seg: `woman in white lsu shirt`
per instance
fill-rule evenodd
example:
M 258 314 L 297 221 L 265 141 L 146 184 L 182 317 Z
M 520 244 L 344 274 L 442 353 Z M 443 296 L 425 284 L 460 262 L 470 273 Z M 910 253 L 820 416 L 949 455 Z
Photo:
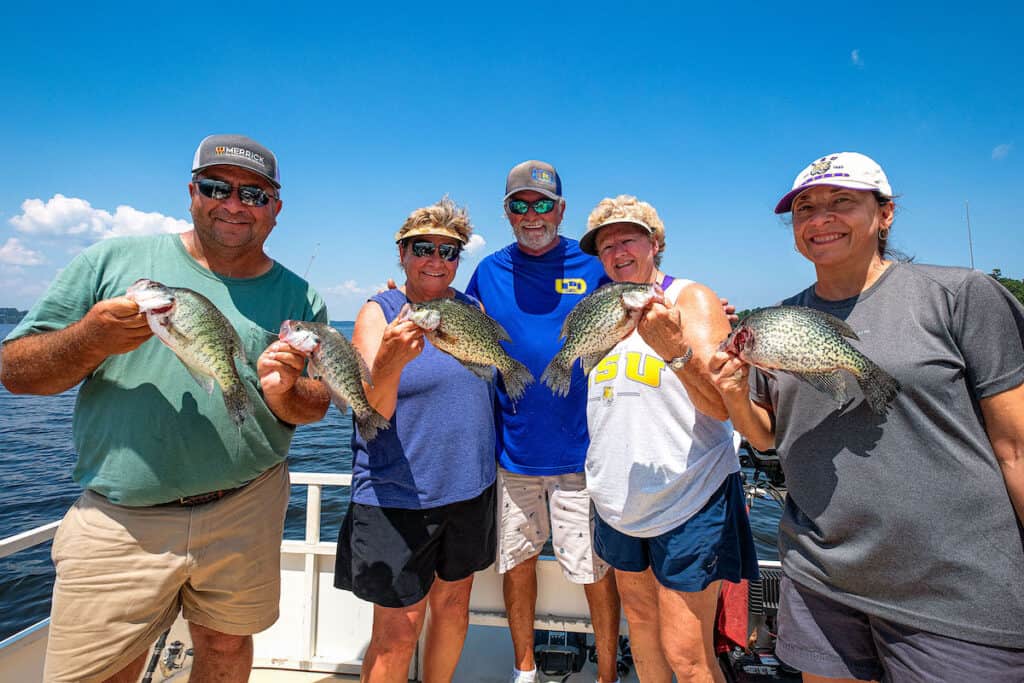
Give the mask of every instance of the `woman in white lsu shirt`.
M 594 531 L 596 552 L 615 569 L 616 582 L 629 625 L 634 664 L 642 681 L 669 682 L 674 672 L 680 681 L 694 677 L 724 681 L 715 659 L 713 637 L 716 608 L 722 580 L 735 581 L 757 578 L 756 553 L 744 504 L 734 432 L 721 398 L 706 370 L 706 363 L 731 329 L 716 293 L 699 283 L 665 274 L 658 268 L 665 248 L 665 228 L 653 206 L 630 195 L 603 199 L 589 216 L 587 230 L 579 243 L 583 251 L 598 256 L 610 278 L 617 282 L 657 283 L 664 291 L 664 301 L 651 304 L 636 330 L 613 348 L 594 368 L 588 378 L 588 426 L 591 440 L 586 463 L 587 486 L 598 514 Z

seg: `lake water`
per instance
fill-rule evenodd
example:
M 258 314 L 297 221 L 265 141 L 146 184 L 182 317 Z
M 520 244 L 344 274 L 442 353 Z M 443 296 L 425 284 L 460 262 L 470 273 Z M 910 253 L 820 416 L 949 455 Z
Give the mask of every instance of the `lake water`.
M 80 493 L 71 477 L 75 459 L 71 439 L 71 420 L 77 389 L 55 396 L 13 396 L 0 385 L 0 538 L 4 538 L 61 518 Z M 48 543 L 0 560 L 0 640 L 48 616 L 54 575 Z M 293 472 L 312 472 L 347 473 L 351 471 L 351 419 L 349 414 L 342 415 L 332 406 L 324 420 L 297 428 L 290 452 L 290 467 Z M 761 559 L 776 559 L 775 538 L 778 522 L 778 507 L 759 500 L 752 509 L 752 523 Z M 348 488 L 330 487 L 323 491 L 321 539 L 328 541 L 336 539 L 342 515 L 348 502 Z M 285 529 L 285 538 L 302 539 L 305 531 L 305 487 L 293 487 Z M 352 322 L 341 322 L 334 325 L 347 336 L 351 336 Z M 0 339 L 5 338 L 14 326 L 0 324 Z

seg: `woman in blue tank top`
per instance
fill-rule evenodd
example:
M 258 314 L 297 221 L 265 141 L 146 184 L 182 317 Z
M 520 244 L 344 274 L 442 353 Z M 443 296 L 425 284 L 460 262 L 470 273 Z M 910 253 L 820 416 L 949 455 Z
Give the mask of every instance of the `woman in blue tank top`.
M 484 381 L 430 343 L 418 326 L 404 316 L 406 305 L 441 298 L 454 298 L 480 305 L 450 286 L 472 229 L 466 211 L 447 198 L 413 212 L 394 236 L 406 280 L 402 287 L 381 292 L 366 303 L 357 316 L 352 341 L 371 369 L 373 385 L 366 387 L 367 398 L 377 411 L 390 420 L 390 427 L 368 442 L 354 431 L 352 498 L 339 535 L 335 584 L 374 604 L 373 632 L 363 663 L 364 680 L 405 680 L 429 603 L 432 617 L 428 629 L 424 679 L 452 680 L 467 630 L 469 597 L 474 573 L 492 564 L 495 554 L 495 433 L 493 413 L 493 381 Z

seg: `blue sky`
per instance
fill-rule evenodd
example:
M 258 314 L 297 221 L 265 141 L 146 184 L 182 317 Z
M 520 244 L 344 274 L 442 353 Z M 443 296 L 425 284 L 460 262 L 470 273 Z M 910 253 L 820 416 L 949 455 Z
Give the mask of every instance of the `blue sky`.
M 1 9 L 5 35 L 0 44 L 4 181 L 0 189 L 0 306 L 28 307 L 77 251 L 112 235 L 184 229 L 188 224 L 186 185 L 192 155 L 199 139 L 212 132 L 246 133 L 275 150 L 281 162 L 284 208 L 267 248 L 276 259 L 309 279 L 328 301 L 332 319 L 351 319 L 370 292 L 399 271 L 392 235 L 408 213 L 447 194 L 468 207 L 481 242 L 461 265 L 455 286 L 464 286 L 478 259 L 513 238 L 501 208 L 505 174 L 518 161 L 537 157 L 557 165 L 568 202 L 563 234 L 580 236 L 590 209 L 604 196 L 633 193 L 655 205 L 668 228 L 664 270 L 704 282 L 742 308 L 768 305 L 810 284 L 814 269 L 793 250 L 791 232 L 771 209 L 806 163 L 829 152 L 860 151 L 880 161 L 900 199 L 891 242 L 921 262 L 970 266 L 964 202 L 969 199 L 975 268 L 1024 279 L 1024 51 L 1020 50 L 1024 13 L 1019 3 L 935 5 L 807 4 L 770 7 L 732 2 L 697 9 L 678 3 L 553 3 L 549 5 L 381 4 L 352 9 L 258 3 L 109 4 L 98 10 L 61 2 Z

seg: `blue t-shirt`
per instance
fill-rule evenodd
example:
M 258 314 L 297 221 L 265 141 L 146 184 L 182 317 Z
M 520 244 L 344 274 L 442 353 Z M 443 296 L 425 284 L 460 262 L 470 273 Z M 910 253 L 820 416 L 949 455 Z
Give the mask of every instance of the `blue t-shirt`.
M 496 480 L 493 382 L 484 382 L 451 356 L 439 350 L 426 339 L 422 352 L 402 369 L 399 385 L 396 410 L 390 421 L 391 428 L 381 431 L 368 444 L 353 428 L 353 460 L 352 500 L 360 504 L 407 509 L 428 509 L 475 498 Z M 382 307 L 386 321 L 390 323 L 408 300 L 401 290 L 388 290 L 370 298 Z M 458 292 L 455 298 L 477 305 L 476 301 Z
M 482 260 L 470 280 L 466 292 L 482 302 L 488 314 L 506 329 L 512 341 L 503 344 L 510 355 L 526 365 L 538 381 L 528 387 L 523 398 L 514 404 L 499 384 L 499 464 L 511 472 L 529 475 L 558 475 L 583 471 L 589 440 L 586 415 L 586 381 L 577 362 L 573 369 L 570 392 L 566 398 L 557 397 L 539 379 L 545 368 L 562 346 L 561 329 L 566 316 L 585 295 L 607 281 L 600 261 L 582 252 L 576 240 L 563 237 L 555 248 L 539 256 L 527 255 L 514 243 Z

